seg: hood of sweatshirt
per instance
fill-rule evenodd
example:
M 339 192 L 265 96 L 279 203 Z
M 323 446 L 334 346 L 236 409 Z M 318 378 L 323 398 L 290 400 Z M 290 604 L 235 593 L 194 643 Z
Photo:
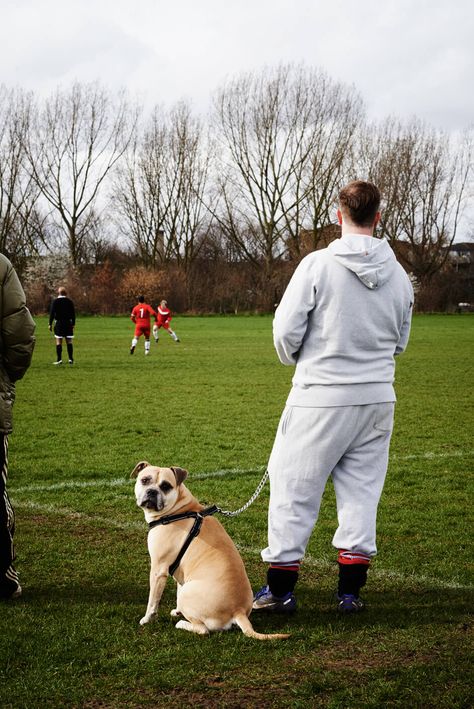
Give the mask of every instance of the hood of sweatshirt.
M 385 239 L 377 239 L 372 237 L 356 235 L 346 235 L 330 243 L 328 250 L 339 263 L 354 273 L 366 287 L 373 290 L 381 286 L 390 279 L 396 267 L 397 262 L 394 253 Z

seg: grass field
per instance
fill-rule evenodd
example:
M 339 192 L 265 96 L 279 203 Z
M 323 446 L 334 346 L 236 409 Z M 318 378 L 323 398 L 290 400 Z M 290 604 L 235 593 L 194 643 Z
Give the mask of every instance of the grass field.
M 172 324 L 182 341 L 177 345 L 165 333 L 146 359 L 140 342 L 133 357 L 128 354 L 132 328 L 128 318 L 80 318 L 76 330 L 76 365 L 53 368 L 54 344 L 45 318 L 37 318 L 37 345 L 31 370 L 17 386 L 14 431 L 10 438 L 10 494 L 17 513 L 17 565 L 25 595 L 18 601 L 0 604 L 0 707 L 6 707 L 190 707 L 471 707 L 472 577 L 473 368 L 474 316 L 415 316 L 409 350 L 397 361 L 397 407 L 388 478 L 379 512 L 378 554 L 364 595 L 368 611 L 356 617 L 339 617 L 333 608 L 337 571 L 331 540 L 336 524 L 333 493 L 329 484 L 297 588 L 299 610 L 293 618 L 251 616 L 255 628 L 263 632 L 292 632 L 287 642 L 258 643 L 235 631 L 202 637 L 176 630 L 168 612 L 174 607 L 174 581 L 169 579 L 156 624 L 140 629 L 138 622 L 146 607 L 149 563 L 143 514 L 135 505 L 130 471 L 140 459 L 189 469 L 189 486 L 200 501 L 235 510 L 248 500 L 262 477 L 293 371 L 279 364 L 271 343 L 271 317 L 176 317 Z M 266 543 L 267 486 L 246 513 L 223 522 L 242 553 L 253 588 L 261 586 L 266 574 L 258 552 Z

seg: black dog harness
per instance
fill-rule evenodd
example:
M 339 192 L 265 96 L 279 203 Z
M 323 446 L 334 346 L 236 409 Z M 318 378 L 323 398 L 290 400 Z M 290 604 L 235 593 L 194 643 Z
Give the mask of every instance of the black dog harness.
M 221 510 L 215 505 L 199 511 L 191 511 L 178 514 L 165 516 L 148 524 L 149 531 L 153 528 L 159 525 L 166 525 L 180 520 L 194 517 L 195 521 L 178 555 L 173 563 L 169 567 L 169 574 L 173 575 L 178 567 L 184 555 L 192 541 L 200 532 L 204 517 L 212 515 Z

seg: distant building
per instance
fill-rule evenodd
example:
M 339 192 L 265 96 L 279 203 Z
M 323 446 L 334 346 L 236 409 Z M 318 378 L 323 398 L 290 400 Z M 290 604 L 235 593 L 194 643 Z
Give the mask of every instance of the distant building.
M 290 238 L 287 242 L 288 256 L 289 260 L 293 260 L 297 261 L 313 251 L 325 248 L 335 239 L 341 237 L 341 227 L 336 224 L 330 224 L 316 230 L 306 229 L 301 229 L 298 239 L 297 244 Z
M 453 243 L 449 248 L 448 261 L 456 272 L 472 276 L 474 268 L 474 242 L 462 242 L 458 243 Z
M 334 240 L 341 237 L 341 227 L 337 224 L 330 224 L 315 230 L 305 229 L 301 229 L 298 241 L 299 252 L 292 240 L 287 241 L 289 260 L 298 260 L 313 251 L 326 248 Z M 411 270 L 410 263 L 411 246 L 408 241 L 394 241 L 391 245 L 398 260 L 409 274 Z
M 456 274 L 456 280 L 460 297 L 457 304 L 457 308 L 458 312 L 472 312 L 474 309 L 474 242 L 460 242 L 450 245 L 449 250 L 447 264 L 451 271 Z

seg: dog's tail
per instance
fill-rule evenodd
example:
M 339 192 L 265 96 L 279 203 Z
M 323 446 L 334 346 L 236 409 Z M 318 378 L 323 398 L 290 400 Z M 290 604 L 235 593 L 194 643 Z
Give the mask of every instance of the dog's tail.
M 254 630 L 250 621 L 246 614 L 243 611 L 234 616 L 234 621 L 239 627 L 246 636 L 259 640 L 280 640 L 289 638 L 291 634 L 265 634 L 259 633 Z

